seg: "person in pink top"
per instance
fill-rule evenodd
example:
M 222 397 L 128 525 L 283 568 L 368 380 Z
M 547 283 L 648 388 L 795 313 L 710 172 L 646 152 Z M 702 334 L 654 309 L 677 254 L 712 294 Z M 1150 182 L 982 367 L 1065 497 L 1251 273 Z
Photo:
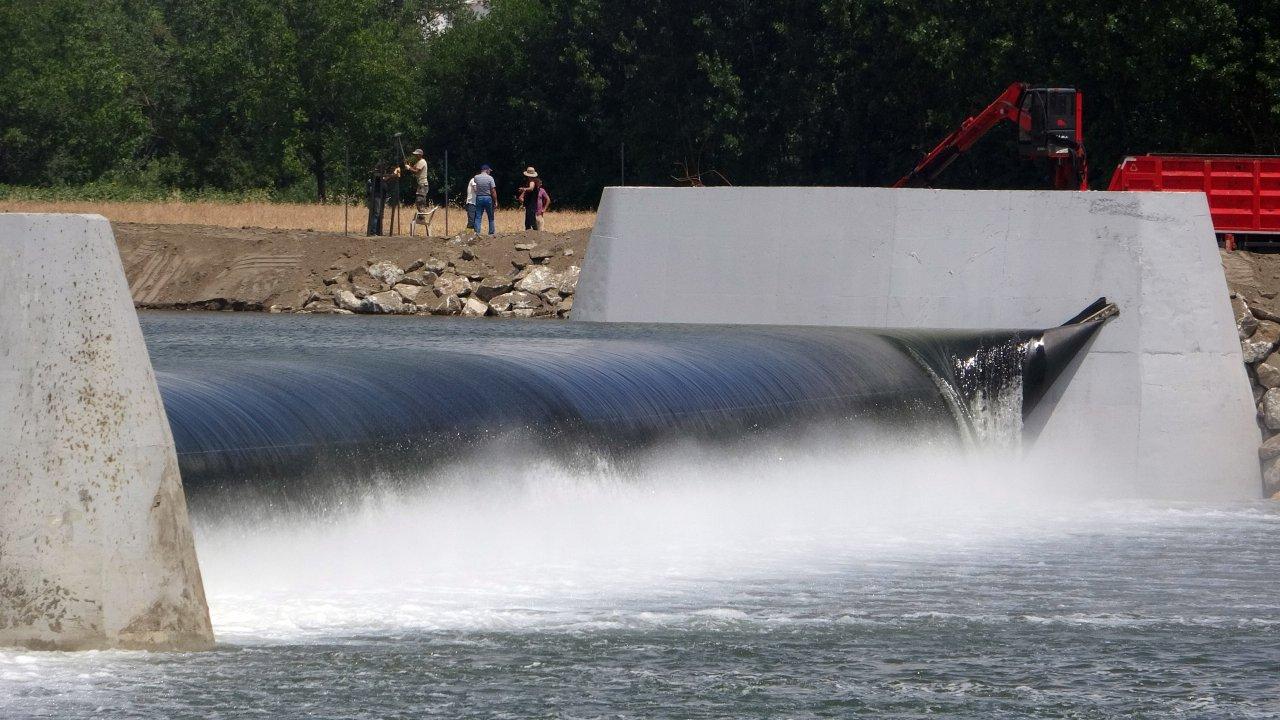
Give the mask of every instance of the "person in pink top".
M 537 193 L 536 230 L 544 230 L 544 216 L 551 204 L 551 198 L 543 185 L 539 184 Z

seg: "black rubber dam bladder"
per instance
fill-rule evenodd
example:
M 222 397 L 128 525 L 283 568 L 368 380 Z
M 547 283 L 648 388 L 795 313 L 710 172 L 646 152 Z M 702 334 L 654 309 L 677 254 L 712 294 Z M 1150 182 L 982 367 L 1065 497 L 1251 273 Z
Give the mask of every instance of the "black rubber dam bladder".
M 158 380 L 175 439 L 183 480 L 192 495 L 229 486 L 258 486 L 305 493 L 328 478 L 338 483 L 379 471 L 415 468 L 510 438 L 560 450 L 622 454 L 669 440 L 734 441 L 755 433 L 786 432 L 811 424 L 834 421 L 876 432 L 926 432 L 963 437 L 970 419 L 955 406 L 1013 379 L 1021 381 L 1024 414 L 1029 412 L 1106 318 L 1097 315 L 1050 330 L 936 331 L 886 331 L 851 328 L 756 326 L 611 326 L 601 338 L 553 340 L 512 336 L 500 349 L 452 343 L 372 354 L 339 349 L 301 351 L 287 358 L 157 362 Z

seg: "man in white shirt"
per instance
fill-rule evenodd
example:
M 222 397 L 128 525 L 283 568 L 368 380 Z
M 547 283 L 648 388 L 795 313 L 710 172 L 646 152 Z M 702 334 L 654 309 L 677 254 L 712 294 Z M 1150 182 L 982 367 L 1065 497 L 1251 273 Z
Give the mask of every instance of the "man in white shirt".
M 424 151 L 420 149 L 415 149 L 412 154 L 412 158 L 404 163 L 405 170 L 414 174 L 416 178 L 416 192 L 415 205 L 418 212 L 424 212 L 428 206 L 428 165 L 424 158 Z
M 476 201 L 476 183 L 474 177 L 468 182 L 466 195 L 465 206 L 467 217 L 467 229 L 474 229 L 474 217 Z

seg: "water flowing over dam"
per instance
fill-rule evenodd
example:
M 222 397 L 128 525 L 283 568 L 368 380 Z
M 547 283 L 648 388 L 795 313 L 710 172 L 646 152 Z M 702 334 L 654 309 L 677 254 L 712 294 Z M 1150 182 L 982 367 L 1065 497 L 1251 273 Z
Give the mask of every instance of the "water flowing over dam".
M 406 328 L 394 322 L 356 327 L 329 322 L 323 329 L 269 318 L 267 327 L 298 343 L 288 348 L 223 342 L 211 362 L 210 348 L 182 350 L 191 338 L 167 336 L 165 324 L 178 321 L 161 316 L 148 320 L 159 380 L 187 490 L 197 496 L 210 486 L 251 485 L 287 495 L 310 495 L 325 481 L 343 486 L 382 472 L 415 469 L 472 451 L 490 440 L 528 442 L 569 452 L 624 453 L 663 441 L 741 441 L 755 433 L 786 432 L 817 423 L 838 422 L 849 432 L 892 434 L 972 444 L 1017 442 L 1026 398 L 1037 399 L 1096 328 L 1097 323 L 1051 331 L 893 332 L 832 328 L 562 324 L 528 331 L 509 324 L 461 332 Z M 1063 338 L 1046 353 L 1045 338 Z M 348 327 L 362 337 L 343 338 Z
M 129 716 L 546 717 L 1007 716 L 1273 717 L 1280 588 L 1280 514 L 1259 499 L 1254 409 L 1203 203 L 1187 196 L 751 188 L 689 191 L 626 188 L 606 193 L 570 324 L 158 312 L 135 315 L 105 219 L 11 217 L 19 252 L 9 255 L 0 334 L 18 371 L 0 372 L 0 413 L 15 430 L 0 447 L 8 502 L 0 553 L 0 626 L 38 633 L 0 652 L 0 717 Z M 818 199 L 840 216 L 833 234 L 777 233 L 800 224 Z M 87 634 L 92 653 L 30 652 L 67 631 Z M 1097 304 L 1059 328 L 1084 300 L 1105 292 L 1123 313 L 1101 331 Z M 162 623 L 199 630 L 182 654 L 133 652 L 177 646 Z
M 1100 501 L 1077 488 L 1077 467 L 1028 465 L 1015 453 L 965 452 L 968 419 L 1005 417 L 988 431 L 1009 431 L 1038 381 L 1040 343 L 1052 350 L 1054 334 L 894 334 L 563 323 L 406 323 L 404 318 L 322 318 L 168 313 L 143 315 L 143 325 L 172 410 L 177 380 L 202 392 L 186 397 L 185 420 L 207 423 L 206 449 L 347 434 L 379 441 L 336 459 L 338 479 L 367 480 L 378 457 L 395 458 L 409 483 L 370 485 L 337 507 L 269 514 L 226 473 L 191 479 L 192 517 L 219 648 L 187 657 L 122 653 L 46 657 L 0 651 L 0 716 L 93 717 L 105 706 L 133 716 L 197 716 L 245 706 L 267 716 L 596 716 L 605 707 L 626 706 L 623 717 L 930 716 L 1040 716 L 1267 717 L 1275 705 L 1268 688 L 1280 598 L 1278 513 L 1271 506 Z M 538 436 L 528 445 L 486 442 L 453 463 L 406 446 L 432 422 L 467 434 L 491 421 L 495 434 L 552 419 L 568 428 L 550 439 L 590 433 L 600 462 L 585 467 Z M 883 361 L 891 365 L 871 377 L 896 383 L 888 407 L 846 380 Z M 227 454 L 261 483 L 288 457 Z M 892 437 L 799 431 L 875 424 L 888 416 Z M 430 359 L 453 381 L 477 380 L 448 396 L 418 364 Z M 964 395 L 982 388 L 1018 389 L 1018 393 L 978 393 L 959 415 L 939 387 Z M 644 380 L 621 389 L 605 369 L 624 362 Z M 668 442 L 662 426 L 678 422 L 708 441 Z M 307 490 L 324 466 L 307 460 L 304 473 L 279 477 Z M 230 408 L 275 419 L 249 432 Z M 717 428 L 753 426 L 744 443 L 728 442 Z M 748 388 L 769 388 L 746 398 L 776 402 L 767 412 L 742 399 Z M 255 356 L 273 372 L 241 375 Z M 730 375 L 710 372 L 710 357 L 721 357 Z M 940 387 L 925 367 L 954 373 Z M 433 407 L 427 392 L 450 399 Z

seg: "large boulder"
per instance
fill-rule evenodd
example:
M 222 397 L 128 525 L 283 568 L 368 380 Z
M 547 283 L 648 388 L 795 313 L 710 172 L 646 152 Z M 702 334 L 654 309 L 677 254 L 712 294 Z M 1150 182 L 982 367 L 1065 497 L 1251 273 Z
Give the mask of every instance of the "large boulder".
M 557 282 L 557 288 L 560 293 L 564 295 L 569 295 L 575 292 L 580 273 L 580 267 L 575 265 L 570 267 L 558 275 Z
M 407 303 L 416 303 L 419 296 L 425 292 L 430 292 L 420 285 L 414 284 L 403 283 L 393 286 L 392 290 L 396 291 Z
M 350 315 L 354 314 L 352 311 L 344 309 L 338 308 L 332 305 L 319 305 L 312 308 L 307 308 L 306 311 L 316 314 L 341 315 Z
M 460 313 L 462 308 L 462 301 L 455 295 L 447 295 L 417 306 L 419 312 L 427 312 L 433 315 L 456 315 Z
M 489 301 L 490 308 L 496 313 L 505 313 L 516 310 L 533 310 L 539 307 L 541 303 L 537 295 L 518 290 L 496 296 Z
M 1280 458 L 1276 458 L 1264 464 L 1263 478 L 1265 495 L 1268 497 L 1280 492 Z
M 1257 330 L 1246 340 L 1242 341 L 1242 349 L 1245 362 L 1252 364 L 1262 361 L 1270 355 L 1280 341 L 1280 324 L 1265 320 L 1258 323 Z
M 474 295 L 481 301 L 487 302 L 499 295 L 507 292 L 512 289 L 512 280 L 506 276 L 494 275 L 482 279 L 474 291 Z
M 1273 352 L 1262 362 L 1256 365 L 1254 369 L 1256 373 L 1257 382 L 1267 389 L 1280 387 L 1280 352 Z
M 434 272 L 422 270 L 415 270 L 406 273 L 401 283 L 406 284 L 428 287 L 432 287 L 439 276 Z
M 557 307 L 557 314 L 561 317 L 568 317 L 573 309 L 574 297 L 570 296 L 564 299 Z
M 368 274 L 381 282 L 384 286 L 391 287 L 398 283 L 402 280 L 406 272 L 390 261 L 380 261 L 374 263 L 367 268 Z
M 556 287 L 559 279 L 549 267 L 538 265 L 530 268 L 527 274 L 514 285 L 517 289 L 528 293 L 539 294 L 550 288 Z
M 1280 430 L 1280 389 L 1272 389 L 1267 391 L 1263 398 L 1261 412 L 1262 419 L 1267 428 L 1274 430 Z
M 333 300 L 336 307 L 345 310 L 355 313 L 366 312 L 364 301 L 356 296 L 352 290 L 340 290 L 333 295 Z
M 469 297 L 463 302 L 462 307 L 461 314 L 465 316 L 474 317 L 481 317 L 486 315 L 489 311 L 489 305 L 475 297 Z
M 1235 321 L 1240 340 L 1246 340 L 1255 332 L 1258 326 L 1258 320 L 1254 316 L 1244 298 L 1234 293 L 1231 297 L 1231 304 L 1235 317 Z
M 453 268 L 453 273 L 475 280 L 479 280 L 495 273 L 495 269 L 490 266 L 479 261 L 464 261 L 456 264 Z
M 434 292 L 439 297 L 445 297 L 451 295 L 458 296 L 462 296 L 470 292 L 470 284 L 467 278 L 461 276 L 453 273 L 445 273 L 438 278 L 433 285 Z
M 371 312 L 382 314 L 399 314 L 405 312 L 404 301 L 403 297 L 397 292 L 393 290 L 386 291 L 374 294 L 366 298 L 364 302 L 369 306 Z
M 1258 451 L 1260 460 L 1265 461 L 1274 459 L 1280 457 L 1280 435 L 1275 435 L 1260 444 Z
M 434 257 L 432 257 L 425 261 L 423 268 L 438 275 L 443 273 L 448 266 L 447 262 Z

